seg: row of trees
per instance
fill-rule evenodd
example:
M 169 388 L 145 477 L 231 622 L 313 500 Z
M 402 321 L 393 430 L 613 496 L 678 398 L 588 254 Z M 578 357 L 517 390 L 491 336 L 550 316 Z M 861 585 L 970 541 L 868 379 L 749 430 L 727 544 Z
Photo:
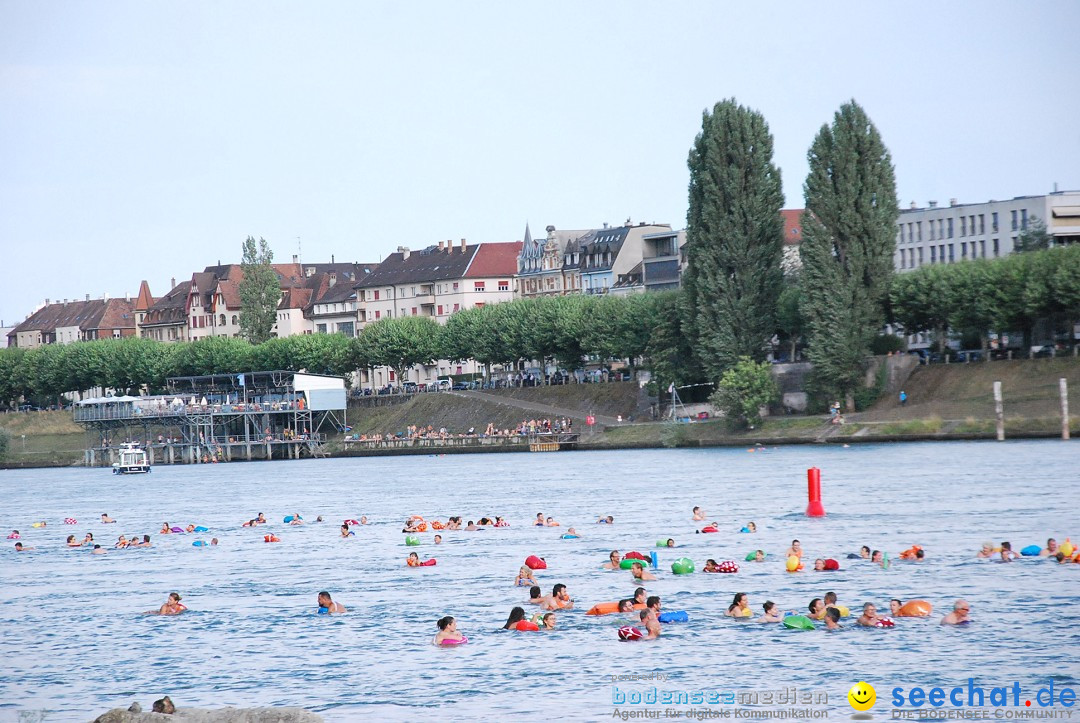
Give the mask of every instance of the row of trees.
M 408 368 L 442 359 L 459 360 L 474 359 L 486 365 L 538 360 L 577 369 L 585 356 L 634 360 L 653 359 L 654 369 L 674 369 L 687 349 L 672 325 L 678 326 L 678 296 L 675 292 L 621 297 L 566 296 L 498 304 L 456 312 L 445 326 L 425 317 L 407 317 L 381 320 L 367 325 L 356 338 L 322 334 L 276 338 L 254 345 L 243 339 L 213 337 L 190 343 L 168 344 L 137 338 L 0 350 L 0 402 L 24 398 L 53 404 L 66 392 L 80 392 L 98 387 L 137 393 L 142 387 L 161 392 L 168 377 L 278 369 L 347 376 L 358 369 L 387 365 L 403 379 Z
M 772 160 L 773 140 L 763 116 L 730 98 L 707 111 L 689 158 L 690 182 L 687 233 L 688 268 L 685 276 L 684 325 L 705 379 L 715 382 L 744 358 L 762 362 L 771 347 L 770 341 L 778 329 L 787 339 L 804 335 L 814 367 L 809 385 L 819 398 L 846 398 L 850 407 L 872 342 L 885 320 L 885 301 L 892 276 L 897 206 L 894 171 L 888 150 L 867 114 L 854 101 L 844 105 L 816 136 L 808 153 L 809 173 L 804 186 L 806 209 L 802 218 L 802 273 L 797 286 L 785 285 L 782 270 L 783 238 L 781 177 Z
M 954 264 L 927 265 L 895 278 L 890 291 L 891 319 L 907 333 L 932 332 L 941 351 L 951 333 L 962 337 L 986 350 L 991 333 L 1009 331 L 1023 332 L 1023 349 L 1031 345 L 1033 328 L 1039 320 L 1047 320 L 1057 330 L 1071 330 L 1080 318 L 1080 247 L 1075 245 L 1017 254 L 997 259 L 977 259 Z

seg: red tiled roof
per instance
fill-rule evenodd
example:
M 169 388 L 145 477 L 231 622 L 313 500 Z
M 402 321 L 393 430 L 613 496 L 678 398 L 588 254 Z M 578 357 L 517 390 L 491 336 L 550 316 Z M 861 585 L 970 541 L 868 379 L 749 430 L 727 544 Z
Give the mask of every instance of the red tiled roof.
M 294 287 L 285 290 L 278 305 L 278 309 L 284 310 L 289 309 L 304 309 L 310 304 L 312 296 L 312 289 L 308 288 L 300 288 Z
M 783 209 L 781 212 L 784 223 L 784 245 L 797 245 L 801 244 L 802 238 L 801 219 L 804 209 Z
M 103 312 L 94 326 L 83 327 L 89 329 L 105 329 L 109 330 L 124 329 L 134 329 L 135 325 L 134 312 L 135 303 L 128 299 L 110 299 L 105 302 Z
M 516 242 L 481 243 L 465 275 L 466 278 L 487 277 L 511 277 L 517 272 L 518 264 L 518 257 L 522 250 L 523 242 L 515 241 Z
M 135 310 L 144 312 L 154 305 L 155 300 L 151 293 L 147 282 L 144 279 L 141 283 L 138 296 L 135 305 Z

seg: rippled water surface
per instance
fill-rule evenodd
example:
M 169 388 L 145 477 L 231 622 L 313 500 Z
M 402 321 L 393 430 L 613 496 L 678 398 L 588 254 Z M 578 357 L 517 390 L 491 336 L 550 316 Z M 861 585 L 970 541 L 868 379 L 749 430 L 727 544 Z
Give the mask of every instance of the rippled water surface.
M 6 541 L 0 568 L 0 718 L 25 710 L 52 710 L 47 720 L 86 720 L 107 709 L 169 695 L 181 706 L 299 705 L 335 720 L 452 718 L 507 714 L 539 719 L 611 719 L 614 691 L 681 690 L 767 691 L 788 688 L 827 693 L 831 714 L 848 717 L 846 691 L 860 678 L 875 685 L 883 702 L 890 686 L 963 684 L 971 674 L 987 685 L 1077 684 L 1079 566 L 1032 559 L 1006 565 L 973 558 L 982 540 L 1010 540 L 1016 549 L 1054 537 L 1079 539 L 1080 445 L 1049 441 L 774 448 L 763 452 L 721 449 L 398 457 L 155 468 L 151 475 L 117 477 L 102 469 L 0 471 L 0 528 L 19 529 L 34 551 L 17 555 Z M 853 609 L 867 600 L 886 607 L 890 597 L 925 598 L 936 606 L 931 620 L 903 619 L 893 630 L 791 631 L 722 618 L 735 592 L 748 592 L 755 611 L 767 598 L 799 611 L 829 589 Z M 661 550 L 659 580 L 648 585 L 667 610 L 688 610 L 690 623 L 666 625 L 658 642 L 618 642 L 616 617 L 585 617 L 588 606 L 632 594 L 630 573 L 599 570 L 610 550 L 651 552 L 658 538 L 674 537 L 678 550 Z M 527 590 L 511 583 L 525 556 L 535 553 L 548 559 L 541 584 L 566 583 L 579 608 L 559 614 L 557 631 L 530 634 L 499 631 L 511 607 L 525 604 Z M 896 554 L 916 542 L 926 548 L 928 561 L 881 567 L 843 559 L 841 572 L 786 574 L 782 552 L 799 537 L 811 562 L 815 556 L 843 557 L 864 544 Z M 427 518 L 505 516 L 512 528 L 442 533 L 446 541 L 436 548 L 429 531 L 418 548 L 405 548 L 401 521 L 413 512 Z M 738 575 L 672 575 L 672 559 L 740 559 L 756 547 L 771 553 L 765 564 L 744 563 Z M 110 547 L 119 534 L 151 533 L 154 548 L 97 555 L 63 546 L 67 534 L 89 532 Z M 821 467 L 827 519 L 805 519 L 806 468 Z M 452 613 L 471 643 L 446 650 L 430 645 L 437 618 Z M 961 629 L 937 623 L 958 596 L 972 603 L 974 623 Z M 345 616 L 315 616 L 316 593 L 325 588 L 351 610 Z M 180 617 L 146 616 L 177 589 L 191 610 Z M 701 504 L 722 533 L 697 535 L 689 510 Z M 340 520 L 364 515 L 374 522 L 351 539 L 339 538 Z M 206 525 L 210 534 L 158 535 L 162 523 Z M 438 559 L 437 567 L 407 569 L 404 559 L 411 549 Z M 664 682 L 613 682 L 611 676 L 662 673 Z M 281 518 L 295 512 L 327 522 L 290 528 Z M 532 527 L 537 511 L 557 518 L 563 529 Z M 239 526 L 261 510 L 272 523 L 254 530 Z M 192 547 L 193 539 L 220 538 L 217 549 Z M 571 524 L 584 536 L 577 541 L 558 538 Z M 749 519 L 757 522 L 757 535 L 737 533 Z M 598 515 L 615 516 L 613 526 L 595 524 Z M 99 523 L 102 511 L 119 520 L 114 526 Z M 263 543 L 267 531 L 280 535 L 280 544 Z

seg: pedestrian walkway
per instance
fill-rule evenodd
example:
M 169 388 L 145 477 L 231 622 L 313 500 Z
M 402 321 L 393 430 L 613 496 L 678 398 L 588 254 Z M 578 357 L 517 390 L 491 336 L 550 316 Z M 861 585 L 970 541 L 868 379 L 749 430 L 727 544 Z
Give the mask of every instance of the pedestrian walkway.
M 534 416 L 538 414 L 548 417 L 567 417 L 582 421 L 587 413 L 540 403 L 530 402 L 507 396 L 481 391 L 453 391 L 447 393 L 464 398 L 481 399 L 485 402 L 499 404 L 534 413 L 528 416 Z M 596 421 L 596 426 L 616 426 L 622 423 L 617 418 L 593 413 Z

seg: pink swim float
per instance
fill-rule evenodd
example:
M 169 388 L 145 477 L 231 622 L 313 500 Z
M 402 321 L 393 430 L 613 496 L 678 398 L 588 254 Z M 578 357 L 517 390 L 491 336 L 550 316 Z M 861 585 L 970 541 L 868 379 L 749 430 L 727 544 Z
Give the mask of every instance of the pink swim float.
M 360 523 L 358 520 L 354 519 L 347 519 L 343 521 L 343 524 L 352 525 L 359 525 Z
M 21 535 L 14 532 L 13 532 L 6 537 L 10 540 L 15 539 L 21 539 Z
M 77 519 L 69 517 L 64 519 L 64 524 L 67 525 L 74 525 L 78 524 Z
M 467 636 L 463 636 L 461 640 L 457 640 L 445 639 L 439 643 L 443 646 L 453 646 L 465 644 L 468 642 Z
M 172 527 L 171 530 L 172 533 L 177 533 L 181 534 L 186 533 L 184 529 L 180 527 Z

